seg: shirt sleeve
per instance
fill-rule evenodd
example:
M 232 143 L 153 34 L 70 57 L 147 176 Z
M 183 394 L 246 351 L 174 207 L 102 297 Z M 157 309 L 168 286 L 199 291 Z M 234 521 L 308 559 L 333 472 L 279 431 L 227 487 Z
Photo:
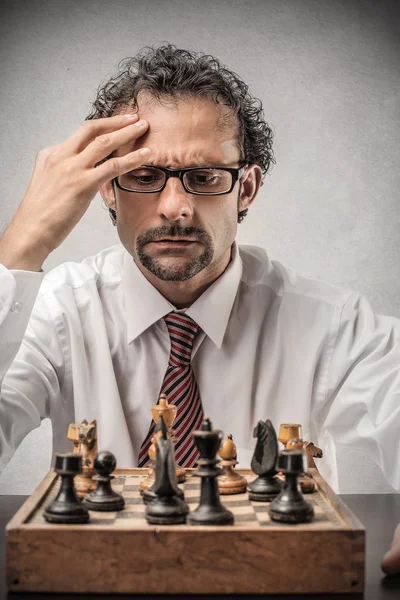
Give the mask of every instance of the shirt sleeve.
M 342 491 L 341 481 L 347 481 L 346 488 L 350 489 L 348 479 L 365 478 L 363 491 L 400 491 L 400 385 L 400 320 L 393 318 L 375 315 L 366 299 L 358 294 L 352 294 L 344 306 L 340 318 L 328 366 L 325 391 L 316 404 L 314 413 L 315 429 L 320 431 L 318 440 L 332 459 L 328 461 L 332 479 L 338 491 Z
M 60 380 L 59 375 L 62 368 L 62 355 L 56 331 L 48 312 L 37 302 L 38 292 L 44 274 L 24 271 L 10 271 L 0 264 L 0 383 L 1 387 L 0 406 L 0 473 L 11 458 L 25 436 L 33 429 L 39 426 L 42 419 L 49 416 L 51 402 L 60 392 Z

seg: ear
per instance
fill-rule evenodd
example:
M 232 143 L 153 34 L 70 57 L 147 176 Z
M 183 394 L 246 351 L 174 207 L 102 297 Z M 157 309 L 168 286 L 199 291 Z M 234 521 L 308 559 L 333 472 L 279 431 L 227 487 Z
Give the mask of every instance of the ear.
M 99 191 L 103 199 L 103 200 L 107 207 L 116 210 L 116 202 L 114 186 L 112 180 L 107 182 L 100 185 Z
M 240 194 L 238 211 L 246 210 L 254 200 L 262 184 L 262 171 L 259 165 L 252 164 L 247 167 L 246 171 L 241 180 L 242 185 Z

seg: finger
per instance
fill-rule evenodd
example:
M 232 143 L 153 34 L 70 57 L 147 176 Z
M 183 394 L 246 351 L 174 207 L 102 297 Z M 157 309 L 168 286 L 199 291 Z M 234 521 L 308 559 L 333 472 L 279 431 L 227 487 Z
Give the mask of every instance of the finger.
M 141 148 L 122 157 L 112 157 L 101 165 L 91 171 L 89 177 L 91 177 L 93 185 L 97 187 L 106 182 L 124 173 L 137 168 L 146 163 L 146 161 L 151 153 L 150 148 Z
M 381 563 L 381 568 L 386 574 L 391 575 L 395 574 L 400 573 L 400 545 L 393 548 L 383 556 Z
M 381 567 L 383 571 L 387 574 L 391 574 L 400 573 L 400 522 L 396 527 L 391 546 L 390 550 L 386 553 L 382 559 L 381 563 Z
M 87 147 L 88 144 L 94 140 L 97 136 L 110 133 L 117 130 L 124 128 L 138 120 L 137 112 L 130 115 L 116 115 L 112 117 L 90 120 L 86 121 L 78 126 L 78 127 L 66 141 L 62 145 L 65 154 L 71 155 L 74 154 L 78 154 Z
M 147 130 L 149 126 L 147 121 L 142 120 L 134 124 L 116 131 L 109 133 L 103 134 L 95 138 L 79 155 L 79 164 L 83 167 L 92 168 L 100 161 L 108 156 L 117 149 L 141 137 Z

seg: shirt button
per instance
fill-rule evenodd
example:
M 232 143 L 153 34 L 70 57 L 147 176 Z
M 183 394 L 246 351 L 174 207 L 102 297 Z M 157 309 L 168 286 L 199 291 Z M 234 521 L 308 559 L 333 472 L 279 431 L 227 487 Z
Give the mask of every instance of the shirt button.
M 12 312 L 19 312 L 22 310 L 23 306 L 23 305 L 21 302 L 17 301 L 13 303 L 10 310 Z

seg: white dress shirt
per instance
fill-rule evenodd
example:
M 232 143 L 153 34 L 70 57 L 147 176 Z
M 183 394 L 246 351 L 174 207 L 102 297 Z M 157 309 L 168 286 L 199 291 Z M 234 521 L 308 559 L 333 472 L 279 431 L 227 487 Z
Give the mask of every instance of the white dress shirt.
M 400 490 L 400 322 L 374 315 L 366 299 L 356 293 L 302 277 L 270 258 L 262 248 L 233 245 L 232 260 L 225 272 L 186 311 L 201 327 L 193 347 L 192 364 L 206 415 L 211 418 L 214 428 L 233 434 L 241 466 L 249 466 L 255 443 L 252 431 L 259 420 L 271 419 L 278 433 L 280 422 L 302 423 L 304 439 L 311 440 L 325 452 L 318 464 L 323 475 L 338 492 L 337 450 L 366 454 L 393 489 Z M 71 451 L 72 447 L 66 436 L 69 423 L 97 419 L 99 450 L 112 450 L 120 467 L 136 467 L 139 449 L 150 424 L 152 406 L 156 404 L 169 359 L 170 339 L 163 317 L 175 308 L 147 281 L 122 245 L 113 246 L 79 263 L 64 263 L 46 274 L 9 270 L 0 265 L 0 373 L 1 389 L 0 412 L 0 470 L 5 466 L 26 434 L 40 425 L 41 419 L 50 417 L 53 425 L 53 451 Z

